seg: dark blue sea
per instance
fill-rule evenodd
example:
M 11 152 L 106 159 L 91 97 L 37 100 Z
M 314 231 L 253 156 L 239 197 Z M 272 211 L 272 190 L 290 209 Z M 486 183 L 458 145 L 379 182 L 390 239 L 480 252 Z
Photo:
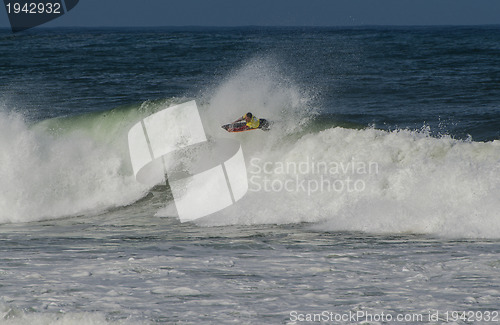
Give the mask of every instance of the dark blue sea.
M 0 29 L 0 324 L 37 324 L 287 324 L 314 323 L 488 324 L 500 322 L 500 26 L 444 27 L 273 28 L 269 27 L 215 28 L 198 27 L 97 29 L 35 29 L 16 34 Z M 244 197 L 229 208 L 190 222 L 181 222 L 174 208 L 172 194 L 164 183 L 147 186 L 135 180 L 126 136 L 133 125 L 163 109 L 195 99 L 208 138 L 229 138 L 242 144 L 250 188 Z M 249 112 L 273 122 L 271 130 L 229 133 L 219 127 Z

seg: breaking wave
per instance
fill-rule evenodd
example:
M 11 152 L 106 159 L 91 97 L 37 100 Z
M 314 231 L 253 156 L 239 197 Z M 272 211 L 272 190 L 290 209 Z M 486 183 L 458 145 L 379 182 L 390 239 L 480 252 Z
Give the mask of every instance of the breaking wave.
M 500 205 L 500 142 L 474 142 L 470 140 L 456 140 L 449 136 L 433 137 L 428 130 L 400 130 L 389 132 L 372 128 L 356 129 L 339 127 L 337 121 L 330 120 L 328 124 L 316 122 L 315 94 L 298 86 L 271 61 L 253 60 L 236 70 L 220 83 L 205 92 L 198 101 L 205 130 L 209 137 L 232 137 L 241 142 L 247 165 L 249 191 L 243 199 L 227 209 L 197 221 L 202 226 L 273 223 L 277 224 L 311 222 L 313 229 L 331 231 L 361 231 L 379 233 L 420 233 L 462 237 L 500 237 L 500 223 L 497 216 Z M 182 97 L 116 108 L 110 111 L 46 120 L 33 125 L 26 122 L 23 117 L 3 107 L 0 111 L 0 223 L 17 223 L 104 212 L 111 208 L 131 205 L 147 195 L 150 189 L 136 182 L 132 174 L 126 140 L 128 129 L 142 118 L 164 108 L 188 100 Z M 247 111 L 276 122 L 270 133 L 260 131 L 228 134 L 219 126 L 239 117 Z M 171 216 L 167 211 L 152 211 L 150 215 Z

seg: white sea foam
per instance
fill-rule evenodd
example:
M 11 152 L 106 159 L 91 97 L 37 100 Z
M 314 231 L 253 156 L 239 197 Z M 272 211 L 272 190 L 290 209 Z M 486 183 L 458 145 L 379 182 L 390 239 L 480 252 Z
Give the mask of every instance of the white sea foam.
M 121 153 L 108 144 L 97 141 L 86 133 L 78 131 L 70 132 L 60 137 L 41 129 L 28 127 L 22 117 L 16 114 L 0 112 L 0 223 L 13 222 L 25 222 L 93 212 L 112 206 L 120 206 L 131 202 L 144 192 L 131 176 L 122 174 L 124 161 Z
M 205 225 L 240 223 L 245 224 L 315 222 L 314 229 L 337 231 L 349 230 L 382 233 L 427 233 L 447 236 L 499 238 L 500 226 L 497 215 L 500 204 L 497 199 L 500 194 L 500 141 L 484 143 L 455 140 L 449 137 L 435 138 L 424 132 L 402 130 L 389 132 L 372 129 L 358 130 L 339 128 L 331 128 L 318 133 L 307 134 L 292 144 L 267 150 L 247 152 L 249 158 L 248 172 L 250 190 L 246 197 L 224 216 L 219 215 L 199 222 Z

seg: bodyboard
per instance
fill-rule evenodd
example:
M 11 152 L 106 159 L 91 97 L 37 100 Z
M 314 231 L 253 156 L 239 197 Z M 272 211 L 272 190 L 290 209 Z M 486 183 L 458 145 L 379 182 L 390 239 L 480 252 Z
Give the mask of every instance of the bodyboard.
M 250 128 L 245 124 L 247 123 L 243 121 L 241 122 L 227 124 L 222 126 L 222 128 L 229 132 L 241 132 L 253 130 L 256 130 L 256 128 Z
M 241 121 L 239 122 L 222 125 L 221 127 L 227 131 L 232 133 L 237 132 L 241 132 L 255 130 L 260 129 L 264 131 L 269 131 L 271 123 L 264 119 L 260 119 L 261 125 L 257 128 L 250 128 L 247 126 L 245 121 Z

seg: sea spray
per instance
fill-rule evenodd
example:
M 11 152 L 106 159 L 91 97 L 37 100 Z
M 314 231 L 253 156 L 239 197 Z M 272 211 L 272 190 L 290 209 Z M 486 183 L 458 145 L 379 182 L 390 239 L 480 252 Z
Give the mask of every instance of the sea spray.
M 276 124 L 274 128 L 279 128 L 280 132 L 274 134 L 279 137 L 294 133 L 302 129 L 318 113 L 316 93 L 312 88 L 299 85 L 286 71 L 286 67 L 277 60 L 269 57 L 256 57 L 237 68 L 214 87 L 207 89 L 201 102 L 206 103 L 202 111 L 205 115 L 206 127 L 213 132 L 220 130 L 220 125 L 231 122 L 250 111 L 259 118 L 264 118 Z M 266 142 L 271 142 L 269 135 Z

